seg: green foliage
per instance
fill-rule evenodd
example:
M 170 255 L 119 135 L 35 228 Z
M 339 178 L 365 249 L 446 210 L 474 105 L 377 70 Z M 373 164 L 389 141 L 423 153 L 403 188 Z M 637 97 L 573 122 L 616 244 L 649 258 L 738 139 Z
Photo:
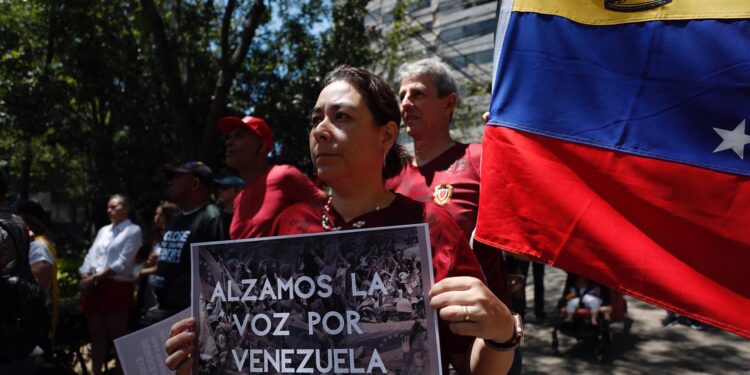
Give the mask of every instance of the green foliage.
M 85 252 L 68 250 L 68 251 L 60 251 L 57 267 L 57 275 L 61 299 L 66 298 L 77 297 L 79 296 L 78 283 L 78 269 L 83 262 Z
M 408 12 L 411 5 L 415 4 L 415 0 L 396 0 L 396 4 L 392 10 L 393 21 L 388 29 L 381 34 L 375 34 L 377 37 L 376 50 L 380 57 L 378 60 L 378 73 L 395 87 L 397 87 L 396 74 L 399 67 L 406 62 L 412 60 L 418 55 L 418 51 L 414 50 L 410 47 L 410 38 L 417 34 L 422 30 L 422 26 L 410 17 Z
M 283 0 L 275 3 L 278 8 L 273 9 L 283 27 L 274 30 L 270 25 L 263 30 L 253 45 L 243 73 L 238 78 L 239 83 L 233 92 L 231 106 L 239 111 L 265 118 L 273 129 L 278 145 L 273 155 L 276 162 L 294 164 L 307 171 L 311 165 L 308 147 L 310 112 L 316 100 L 325 73 L 344 63 L 355 66 L 366 66 L 371 64 L 374 56 L 370 48 L 370 33 L 363 27 L 367 1 L 361 0 L 337 1 L 332 5 L 319 0 L 298 1 Z M 325 32 L 316 35 L 314 28 L 329 24 Z
M 491 81 L 481 82 L 467 81 L 464 85 L 461 95 L 462 99 L 454 114 L 453 118 L 452 127 L 463 130 L 473 128 L 484 123 L 482 116 L 488 109 L 487 103 L 480 100 L 487 97 L 491 90 Z M 481 139 L 468 139 L 464 141 L 481 142 Z
M 36 191 L 50 191 L 55 202 L 70 202 L 84 210 L 84 224 L 93 221 L 97 227 L 105 223 L 104 202 L 109 193 L 123 192 L 133 197 L 147 224 L 156 201 L 163 199 L 166 186 L 161 167 L 166 162 L 174 162 L 186 155 L 186 138 L 198 144 L 206 128 L 214 125 L 206 122 L 220 68 L 220 32 L 225 3 L 182 1 L 156 1 L 169 40 L 175 42 L 179 73 L 189 97 L 189 117 L 195 120 L 187 131 L 177 129 L 164 74 L 158 58 L 160 51 L 139 2 L 91 2 L 80 0 L 62 2 L 30 1 L 0 1 L 0 165 L 11 182 L 11 193 L 17 196 Z M 370 35 L 363 25 L 367 1 L 273 0 L 263 16 L 262 21 L 228 97 L 229 113 L 250 113 L 266 118 L 276 134 L 278 146 L 273 155 L 276 161 L 309 167 L 308 132 L 309 114 L 326 71 L 341 63 L 363 66 L 371 64 Z M 236 37 L 253 1 L 237 1 L 230 32 Z M 223 141 L 216 139 L 213 167 L 222 174 Z M 237 38 L 229 38 L 230 49 L 236 45 Z

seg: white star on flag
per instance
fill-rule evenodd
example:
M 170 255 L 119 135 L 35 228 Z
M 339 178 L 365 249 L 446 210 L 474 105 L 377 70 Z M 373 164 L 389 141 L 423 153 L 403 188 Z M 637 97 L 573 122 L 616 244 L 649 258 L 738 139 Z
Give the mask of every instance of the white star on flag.
M 721 144 L 713 151 L 714 153 L 728 149 L 732 149 L 740 158 L 744 160 L 744 146 L 750 143 L 750 135 L 745 134 L 745 129 L 746 121 L 744 118 L 733 131 L 725 130 L 726 129 L 713 128 L 722 139 Z

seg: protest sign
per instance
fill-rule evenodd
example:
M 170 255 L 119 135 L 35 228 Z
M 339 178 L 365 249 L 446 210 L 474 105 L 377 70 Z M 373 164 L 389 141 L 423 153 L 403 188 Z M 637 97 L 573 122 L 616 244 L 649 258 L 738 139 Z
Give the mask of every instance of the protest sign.
M 275 374 L 286 373 L 440 374 L 441 369 L 436 314 L 426 303 L 433 278 L 427 224 L 414 225 L 234 241 L 193 244 L 191 249 L 192 269 L 192 313 L 197 319 L 199 361 L 194 373 L 244 374 L 249 373 Z
M 127 375 L 163 375 L 174 374 L 174 371 L 168 369 L 165 364 L 166 354 L 164 347 L 170 331 L 170 327 L 175 323 L 190 316 L 190 309 L 186 309 L 166 319 L 147 327 L 114 340 L 115 346 L 123 373 Z

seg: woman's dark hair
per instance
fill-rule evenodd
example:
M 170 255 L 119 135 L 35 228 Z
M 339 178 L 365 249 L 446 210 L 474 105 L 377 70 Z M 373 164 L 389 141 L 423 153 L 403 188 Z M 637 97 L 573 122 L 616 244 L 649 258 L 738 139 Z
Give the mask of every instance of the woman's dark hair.
M 358 68 L 345 65 L 340 65 L 326 75 L 324 81 L 324 87 L 336 81 L 344 81 L 355 87 L 360 94 L 365 98 L 368 108 L 372 114 L 378 127 L 384 126 L 389 122 L 393 121 L 398 127 L 401 121 L 400 107 L 396 95 L 387 83 L 383 79 L 364 68 Z M 387 152 L 382 173 L 383 180 L 398 175 L 409 160 L 409 156 L 400 144 L 394 143 L 393 147 Z
M 161 214 L 164 218 L 167 226 L 178 210 L 178 207 L 174 203 L 167 201 L 160 201 L 156 208 L 161 208 Z M 152 224 L 153 234 L 152 243 L 157 244 L 161 242 L 164 234 L 163 231 L 158 229 L 155 224 Z
M 32 201 L 20 201 L 17 205 L 16 209 L 19 215 L 20 215 L 27 226 L 35 235 L 44 235 L 47 233 L 46 218 L 47 214 L 43 208 L 39 203 Z
M 169 223 L 174 216 L 178 211 L 178 209 L 177 205 L 171 202 L 167 201 L 160 201 L 159 205 L 157 206 L 162 209 L 161 210 L 162 216 L 164 216 L 166 222 Z

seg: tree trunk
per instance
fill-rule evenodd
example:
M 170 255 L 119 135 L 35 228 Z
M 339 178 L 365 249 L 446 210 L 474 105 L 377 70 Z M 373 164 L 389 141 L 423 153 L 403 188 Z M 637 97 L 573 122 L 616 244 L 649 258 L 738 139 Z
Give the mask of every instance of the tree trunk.
M 225 14 L 222 29 L 221 43 L 222 49 L 221 70 L 214 89 L 213 98 L 203 131 L 203 136 L 200 148 L 200 157 L 210 163 L 215 162 L 215 149 L 218 144 L 218 131 L 215 123 L 225 113 L 228 96 L 234 79 L 239 71 L 248 51 L 265 8 L 263 0 L 256 0 L 247 16 L 243 25 L 243 30 L 238 42 L 230 58 L 228 49 L 229 43 L 227 43 L 228 33 L 226 25 L 227 20 L 231 19 L 231 15 Z M 233 11 L 233 7 L 227 7 L 227 12 Z
M 180 142 L 181 156 L 184 160 L 193 159 L 197 156 L 194 134 L 195 125 L 193 113 L 184 85 L 181 80 L 180 65 L 174 51 L 180 48 L 173 48 L 170 43 L 165 30 L 164 22 L 153 0 L 140 0 L 144 16 L 154 36 L 157 56 L 165 76 L 168 100 L 174 116 L 175 131 Z
M 21 162 L 20 196 L 21 199 L 25 200 L 29 200 L 30 190 L 30 174 L 32 161 L 31 142 L 31 137 L 27 129 L 23 129 L 23 143 L 24 151 L 23 158 Z

